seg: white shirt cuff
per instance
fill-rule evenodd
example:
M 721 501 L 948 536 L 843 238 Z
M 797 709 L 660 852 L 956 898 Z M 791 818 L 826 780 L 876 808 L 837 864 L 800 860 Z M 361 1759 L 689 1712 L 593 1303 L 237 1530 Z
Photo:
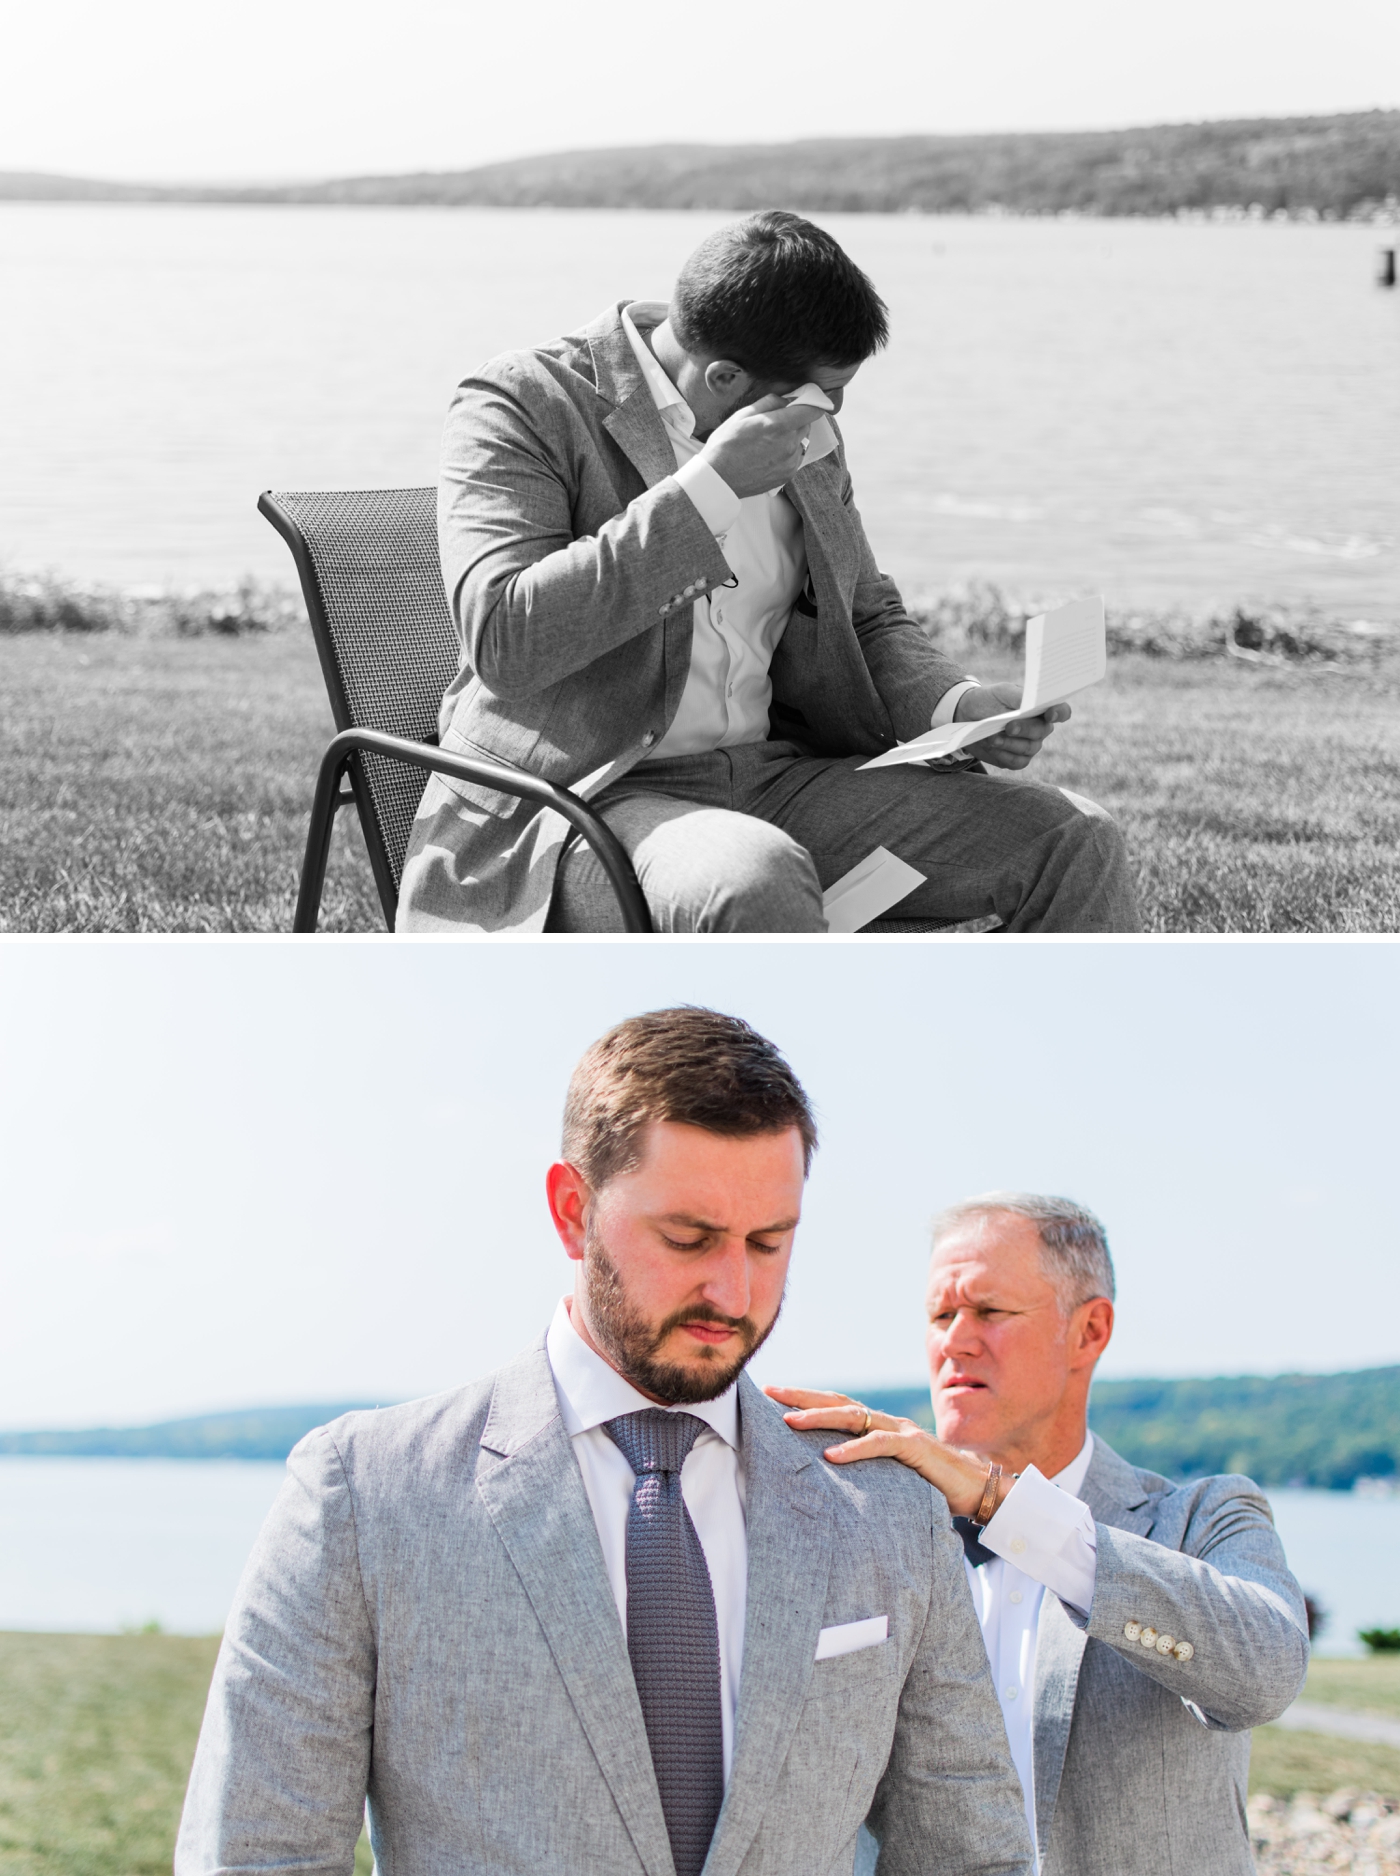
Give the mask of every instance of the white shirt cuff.
M 946 726 L 954 721 L 957 704 L 963 695 L 972 688 L 980 687 L 979 681 L 969 677 L 951 687 L 940 699 L 933 713 L 930 727 L 936 729 Z
M 720 538 L 734 526 L 740 516 L 740 499 L 715 469 L 699 455 L 691 458 L 675 471 L 674 479 L 691 499 L 711 533 Z
M 1082 1615 L 1087 1615 L 1092 1605 L 1096 1572 L 1096 1535 L 1090 1507 L 1045 1478 L 1033 1465 L 1021 1475 L 979 1537 L 982 1544 L 1032 1579 L 1038 1581 Z

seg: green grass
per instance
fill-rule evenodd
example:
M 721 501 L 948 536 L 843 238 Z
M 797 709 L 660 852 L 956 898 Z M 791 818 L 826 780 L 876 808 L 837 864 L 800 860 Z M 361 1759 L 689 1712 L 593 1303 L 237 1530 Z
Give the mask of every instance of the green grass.
M 306 629 L 237 636 L 145 637 L 116 632 L 22 632 L 0 638 L 0 694 L 6 731 L 0 758 L 0 929 L 12 931 L 288 931 L 315 768 L 332 723 Z M 1084 696 L 1032 772 L 1095 797 L 1119 816 L 1136 860 L 1147 929 L 1165 932 L 1400 931 L 1400 709 L 1400 668 L 1393 663 L 1338 672 L 1255 667 L 1216 657 L 1178 661 L 1120 652 L 1105 683 Z M 382 921 L 358 832 L 343 815 L 329 872 L 323 922 L 331 930 L 380 930 Z M 994 677 L 999 660 L 983 653 L 977 667 Z
M 1303 1791 L 1319 1795 L 1346 1788 L 1374 1792 L 1385 1797 L 1400 1798 L 1400 1750 L 1323 1735 L 1268 1726 L 1254 1730 L 1252 1745 L 1249 1792 L 1265 1792 L 1285 1799 Z
M 1311 1702 L 1338 1706 L 1391 1718 L 1400 1717 L 1400 1655 L 1382 1655 L 1364 1658 L 1315 1658 L 1311 1664 L 1304 1698 Z
M 184 1794 L 218 1639 L 146 1635 L 103 1636 L 0 1633 L 0 1876 L 168 1876 Z M 364 1837 L 356 1853 L 355 1876 L 368 1876 L 373 1863 Z
M 158 1635 L 95 1636 L 0 1633 L 0 1876 L 166 1876 L 218 1641 Z M 1288 1797 L 1301 1790 L 1323 1793 L 1348 1785 L 1400 1797 L 1400 1751 L 1265 1726 L 1254 1733 L 1250 1789 Z M 1306 1697 L 1393 1713 L 1400 1704 L 1400 1678 L 1394 1662 L 1314 1661 Z M 363 1835 L 356 1851 L 355 1876 L 370 1876 L 372 1859 Z
M 1302 1790 L 1321 1795 L 1346 1786 L 1400 1799 L 1400 1750 L 1314 1733 L 1267 1726 L 1254 1731 L 1249 1789 L 1287 1798 Z M 1400 1713 L 1400 1658 L 1313 1658 L 1302 1700 L 1394 1717 Z

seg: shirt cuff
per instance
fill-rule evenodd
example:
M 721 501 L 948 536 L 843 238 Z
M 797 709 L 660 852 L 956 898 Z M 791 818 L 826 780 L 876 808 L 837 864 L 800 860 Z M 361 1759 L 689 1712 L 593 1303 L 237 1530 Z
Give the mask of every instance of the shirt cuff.
M 952 686 L 940 699 L 932 715 L 931 728 L 936 729 L 941 728 L 953 722 L 957 705 L 962 696 L 970 689 L 980 687 L 979 680 L 969 677 Z
M 740 499 L 715 469 L 699 455 L 691 458 L 675 471 L 674 478 L 691 500 L 709 529 L 718 538 L 722 538 L 738 521 L 740 513 Z
M 1033 1580 L 1038 1581 L 1082 1615 L 1087 1615 L 1092 1605 L 1096 1571 L 1096 1538 L 1092 1512 L 1084 1502 L 1059 1488 L 1030 1465 L 1015 1484 L 980 1535 L 980 1542 Z

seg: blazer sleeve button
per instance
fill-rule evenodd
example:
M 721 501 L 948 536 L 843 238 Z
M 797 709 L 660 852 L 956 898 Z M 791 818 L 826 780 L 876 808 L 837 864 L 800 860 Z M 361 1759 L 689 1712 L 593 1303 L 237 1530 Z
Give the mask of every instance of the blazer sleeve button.
M 1169 1635 L 1160 1635 L 1156 1642 L 1156 1651 L 1164 1657 L 1173 1655 L 1176 1645 L 1175 1638 Z
M 1149 1650 L 1155 1648 L 1157 1640 L 1157 1631 L 1152 1626 L 1144 1626 L 1141 1631 L 1139 1639 L 1140 1645 Z
M 1130 1620 L 1125 1624 L 1123 1633 L 1126 1640 L 1130 1642 L 1137 1642 L 1142 1635 L 1142 1626 L 1135 1620 Z
M 1177 1660 L 1184 1663 L 1190 1660 L 1194 1655 L 1195 1651 L 1193 1645 L 1185 1641 L 1179 1641 L 1173 1651 Z

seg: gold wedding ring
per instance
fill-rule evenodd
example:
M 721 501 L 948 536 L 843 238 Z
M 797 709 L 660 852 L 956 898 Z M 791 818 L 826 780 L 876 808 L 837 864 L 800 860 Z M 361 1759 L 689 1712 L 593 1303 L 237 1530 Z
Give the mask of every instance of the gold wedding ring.
M 863 1437 L 870 1431 L 872 1420 L 872 1416 L 869 1408 L 864 1408 L 864 1421 L 858 1437 Z

